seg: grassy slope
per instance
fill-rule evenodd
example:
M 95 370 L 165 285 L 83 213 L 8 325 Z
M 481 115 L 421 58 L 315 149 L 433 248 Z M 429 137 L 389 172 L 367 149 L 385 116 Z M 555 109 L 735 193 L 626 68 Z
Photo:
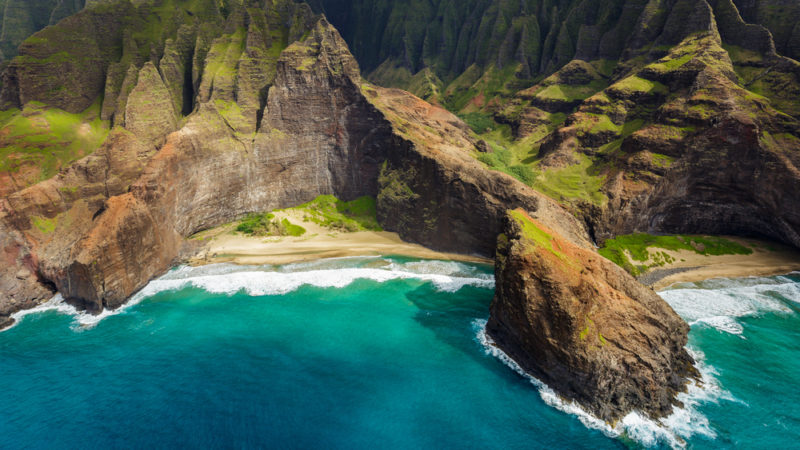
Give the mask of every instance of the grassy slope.
M 377 221 L 375 198 L 365 196 L 349 202 L 342 201 L 331 195 L 322 195 L 313 200 L 294 209 L 303 213 L 304 219 L 325 227 L 349 232 L 370 230 L 377 231 L 382 230 Z
M 292 223 L 287 219 L 277 220 L 273 214 L 269 213 L 261 213 L 257 214 L 251 214 L 237 224 L 235 231 L 252 236 L 289 236 L 298 237 L 306 234 L 306 229 L 301 226 Z
M 646 234 L 634 234 L 622 236 L 606 241 L 603 247 L 599 250 L 600 254 L 622 267 L 634 276 L 638 276 L 650 269 L 674 262 L 669 255 L 659 250 L 665 250 L 676 251 L 681 250 L 692 251 L 702 255 L 747 255 L 752 253 L 752 249 L 733 241 L 719 237 L 686 235 L 674 236 L 658 236 Z
M 446 101 L 442 104 L 457 113 L 472 129 L 478 138 L 485 140 L 493 150 L 493 154 L 475 153 L 475 157 L 492 169 L 507 173 L 555 199 L 565 203 L 586 202 L 601 206 L 607 201 L 602 189 L 609 172 L 615 171 L 614 160 L 624 156 L 620 150 L 623 139 L 638 132 L 678 141 L 693 133 L 696 127 L 686 123 L 657 123 L 661 106 L 673 100 L 677 94 L 661 83 L 640 76 L 639 70 L 660 75 L 679 70 L 698 56 L 702 40 L 695 35 L 669 50 L 668 54 L 655 62 L 640 61 L 632 66 L 636 69 L 617 79 L 609 86 L 597 79 L 582 85 L 562 83 L 556 74 L 525 90 L 537 99 L 567 102 L 584 99 L 591 107 L 582 106 L 569 116 L 563 113 L 554 114 L 543 111 L 533 133 L 521 138 L 513 137 L 510 126 L 496 122 L 498 105 L 510 104 L 503 113 L 507 116 L 508 109 L 520 111 L 530 107 L 530 103 L 508 94 L 514 83 L 506 79 L 503 90 L 495 90 L 490 95 L 474 87 L 462 91 L 458 102 Z M 761 55 L 732 46 L 725 46 L 745 88 L 743 100 L 760 99 L 789 114 L 799 115 L 796 100 L 784 87 L 793 84 L 786 80 L 789 74 L 768 72 L 770 77 L 763 76 L 768 69 L 748 67 L 748 63 L 762 61 Z M 569 126 L 575 127 L 581 144 L 596 142 L 602 143 L 587 154 L 576 152 L 573 165 L 542 168 L 538 154 L 542 139 L 563 125 L 566 118 Z M 700 120 L 708 120 L 717 113 L 701 101 L 701 93 L 695 93 L 686 113 Z M 619 68 L 617 61 L 604 61 L 590 63 L 602 76 L 608 76 Z M 667 169 L 676 159 L 672 157 L 651 152 L 653 165 Z M 715 64 L 701 56 L 705 63 Z
M 0 172 L 15 174 L 21 171 L 30 173 L 21 177 L 15 177 L 20 184 L 28 185 L 51 178 L 62 168 L 74 161 L 95 151 L 105 139 L 109 131 L 109 124 L 99 119 L 99 102 L 80 114 L 71 114 L 61 110 L 34 103 L 28 104 L 22 111 L 15 109 L 0 112 Z
M 350 232 L 371 230 L 376 231 L 383 230 L 377 222 L 375 198 L 365 196 L 348 202 L 340 200 L 331 195 L 322 195 L 308 203 L 281 211 L 293 211 L 302 214 L 304 222 L 311 222 L 332 230 Z M 292 223 L 287 219 L 277 220 L 274 214 L 265 212 L 249 215 L 237 223 L 235 231 L 254 236 L 302 236 L 307 231 L 302 226 Z

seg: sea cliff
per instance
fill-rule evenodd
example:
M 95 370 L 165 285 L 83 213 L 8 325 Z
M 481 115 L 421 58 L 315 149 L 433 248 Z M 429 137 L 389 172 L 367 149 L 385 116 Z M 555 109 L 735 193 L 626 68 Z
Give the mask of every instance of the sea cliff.
M 684 347 L 688 328 L 660 298 L 597 253 L 592 242 L 632 231 L 756 232 L 800 246 L 797 201 L 797 118 L 776 108 L 792 104 L 774 82 L 764 87 L 767 96 L 753 95 L 738 82 L 745 53 L 724 50 L 743 28 L 759 39 L 738 43 L 762 52 L 753 64 L 775 76 L 796 77 L 797 63 L 777 54 L 763 27 L 748 27 L 730 2 L 669 1 L 671 13 L 646 8 L 631 25 L 635 31 L 613 74 L 589 63 L 552 56 L 541 69 L 550 75 L 511 95 L 507 108 L 496 108 L 494 117 L 522 135 L 536 136 L 537 173 L 456 116 L 407 92 L 366 82 L 344 39 L 328 21 L 305 4 L 286 0 L 229 2 L 206 0 L 151 2 L 117 1 L 87 8 L 28 38 L 4 71 L 0 101 L 8 145 L 0 207 L 0 322 L 7 323 L 12 312 L 37 306 L 58 291 L 72 304 L 94 313 L 118 307 L 150 281 L 198 250 L 188 236 L 256 212 L 295 206 L 329 194 L 348 201 L 366 195 L 376 198 L 377 218 L 383 228 L 435 250 L 497 257 L 498 290 L 488 328 L 496 343 L 528 370 L 609 422 L 637 408 L 655 417 L 665 415 L 694 371 Z M 547 190 L 564 183 L 564 172 L 591 165 L 565 196 Z M 582 95 L 564 100 L 543 95 L 575 87 Z M 50 163 L 48 171 L 35 169 L 39 160 Z M 54 158 L 56 148 L 74 149 Z

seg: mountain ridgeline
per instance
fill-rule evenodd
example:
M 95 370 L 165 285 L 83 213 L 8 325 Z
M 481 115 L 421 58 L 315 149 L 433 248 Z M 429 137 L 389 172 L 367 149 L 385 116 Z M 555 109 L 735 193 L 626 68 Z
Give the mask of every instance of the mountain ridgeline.
M 589 61 L 601 59 L 616 61 L 647 50 L 673 45 L 685 36 L 684 28 L 697 26 L 698 16 L 685 16 L 683 21 L 667 21 L 673 11 L 687 10 L 688 4 L 674 0 L 613 0 L 601 2 L 582 0 L 438 0 L 430 1 L 408 0 L 391 1 L 385 0 L 314 0 L 309 2 L 317 11 L 324 12 L 345 38 L 363 68 L 376 82 L 380 80 L 403 82 L 403 75 L 412 76 L 427 68 L 432 72 L 431 82 L 448 85 L 461 76 L 475 77 L 491 68 L 500 71 L 510 69 L 522 81 L 549 75 L 573 59 Z M 710 2 L 714 8 L 728 9 L 734 6 L 746 22 L 766 28 L 771 33 L 776 50 L 785 56 L 800 60 L 800 4 L 789 0 L 727 0 L 723 2 Z
M 17 55 L 17 48 L 26 38 L 45 27 L 56 23 L 62 19 L 81 10 L 86 6 L 101 2 L 106 0 L 0 0 L 0 62 L 12 58 Z
M 316 7 L 327 12 L 368 70 L 367 78 L 378 84 L 404 88 L 461 116 L 486 143 L 478 158 L 492 169 L 503 171 L 558 200 L 585 221 L 596 242 L 635 231 L 762 235 L 800 247 L 798 206 L 790 190 L 777 186 L 776 179 L 795 189 L 800 147 L 800 109 L 796 100 L 800 94 L 799 32 L 800 3 L 781 0 L 677 0 L 541 1 L 400 2 L 319 0 Z
M 76 12 L 26 38 L 3 70 L 0 108 L 0 326 L 12 323 L 12 313 L 41 304 L 57 292 L 72 304 L 93 312 L 117 307 L 153 279 L 198 250 L 190 235 L 255 213 L 299 205 L 325 194 L 349 200 L 368 195 L 376 198 L 377 218 L 383 228 L 437 250 L 495 256 L 498 287 L 487 331 L 496 344 L 528 371 L 610 423 L 636 409 L 656 418 L 667 415 L 695 371 L 685 348 L 688 328 L 664 301 L 595 251 L 594 242 L 635 231 L 654 232 L 759 234 L 800 247 L 800 116 L 795 3 L 781 0 L 417 1 L 163 0 L 80 2 L 20 3 L 5 0 L 3 21 L 37 17 L 22 35 L 57 20 L 57 7 Z M 427 101 L 392 86 L 412 90 Z

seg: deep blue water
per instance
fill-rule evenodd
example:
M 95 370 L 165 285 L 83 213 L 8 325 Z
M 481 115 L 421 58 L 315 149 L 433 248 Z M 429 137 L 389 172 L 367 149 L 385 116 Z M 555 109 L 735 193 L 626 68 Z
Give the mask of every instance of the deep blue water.
M 50 309 L 23 316 L 17 326 L 0 334 L 0 448 L 164 448 L 617 448 L 675 444 L 685 437 L 689 447 L 786 447 L 800 442 L 800 395 L 795 386 L 800 370 L 800 277 L 787 277 L 683 286 L 663 294 L 692 325 L 690 348 L 700 355 L 708 383 L 686 398 L 688 406 L 659 427 L 631 416 L 615 430 L 605 429 L 531 382 L 488 351 L 480 334 L 493 293 L 491 267 L 397 258 L 360 258 L 276 267 L 244 268 L 221 266 L 176 270 L 150 285 L 124 311 L 97 319 L 77 314 L 55 300 Z

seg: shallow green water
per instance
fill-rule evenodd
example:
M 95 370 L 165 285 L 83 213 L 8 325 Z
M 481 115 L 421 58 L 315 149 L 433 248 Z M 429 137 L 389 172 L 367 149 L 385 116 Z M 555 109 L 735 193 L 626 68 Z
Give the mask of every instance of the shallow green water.
M 692 325 L 691 348 L 703 352 L 709 384 L 689 396 L 689 407 L 659 427 L 633 416 L 615 430 L 604 429 L 590 418 L 507 366 L 498 352 L 491 353 L 480 335 L 494 290 L 490 267 L 396 258 L 354 258 L 280 267 L 240 268 L 221 266 L 177 270 L 152 283 L 122 312 L 97 318 L 79 315 L 58 301 L 22 318 L 18 325 L 0 335 L 0 434 L 3 448 L 167 447 L 370 448 L 619 448 L 680 443 L 673 433 L 687 437 L 689 446 L 698 448 L 763 443 L 779 447 L 798 440 L 798 397 L 791 374 L 800 375 L 797 298 L 775 299 L 781 308 L 757 307 L 735 320 L 741 326 L 702 320 Z M 681 300 L 707 292 L 722 293 L 727 287 L 692 286 L 664 293 L 692 321 L 704 318 L 702 309 L 682 308 Z M 766 279 L 777 286 L 791 286 L 797 294 L 800 279 Z

